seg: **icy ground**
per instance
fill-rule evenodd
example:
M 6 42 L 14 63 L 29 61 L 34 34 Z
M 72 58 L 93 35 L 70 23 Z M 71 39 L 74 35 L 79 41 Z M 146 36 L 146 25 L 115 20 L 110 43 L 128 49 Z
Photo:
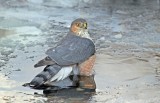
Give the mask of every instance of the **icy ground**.
M 158 0 L 149 1 L 145 0 L 139 0 L 142 2 L 129 2 L 123 3 L 126 0 L 122 0 L 122 3 L 115 0 L 112 2 L 104 2 L 103 5 L 95 5 L 91 6 L 91 0 L 88 0 L 90 4 L 85 5 L 75 2 L 64 4 L 61 2 L 43 2 L 43 0 L 28 0 L 31 2 L 26 2 L 27 0 L 0 0 L 0 82 L 0 103 L 28 103 L 32 102 L 41 103 L 58 103 L 69 102 L 77 103 L 88 102 L 95 103 L 93 102 L 102 103 L 159 103 L 160 99 L 160 13 Z M 95 43 L 97 51 L 97 59 L 94 68 L 96 72 L 96 76 L 95 76 L 97 87 L 97 91 L 95 95 L 85 98 L 85 96 L 79 97 L 72 97 L 68 98 L 56 96 L 45 97 L 41 91 L 34 90 L 22 87 L 22 84 L 30 81 L 42 68 L 38 69 L 34 69 L 33 66 L 37 61 L 45 56 L 44 52 L 49 48 L 55 46 L 57 42 L 65 36 L 72 21 L 80 17 L 85 18 L 89 24 L 89 31 Z M 41 95 L 35 95 L 34 92 L 36 92 Z M 85 4 L 87 0 L 83 0 Z

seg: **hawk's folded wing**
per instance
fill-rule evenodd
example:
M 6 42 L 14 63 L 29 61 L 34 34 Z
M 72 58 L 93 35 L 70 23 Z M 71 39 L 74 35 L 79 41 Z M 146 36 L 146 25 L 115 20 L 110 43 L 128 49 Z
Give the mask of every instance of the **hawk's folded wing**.
M 94 54 L 95 52 L 95 46 L 93 42 L 89 39 L 85 38 L 81 38 L 81 37 L 69 34 L 68 34 L 65 39 L 63 39 L 59 45 L 54 48 L 52 48 L 48 50 L 47 50 L 46 54 L 54 61 L 58 64 L 61 65 L 70 65 L 80 63 L 84 61 Z

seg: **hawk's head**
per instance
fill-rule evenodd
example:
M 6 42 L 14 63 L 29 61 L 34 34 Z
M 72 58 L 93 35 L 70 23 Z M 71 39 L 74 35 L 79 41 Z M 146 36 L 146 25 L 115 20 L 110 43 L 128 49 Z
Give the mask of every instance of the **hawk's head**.
M 70 31 L 74 33 L 75 35 L 80 36 L 82 37 L 91 39 L 89 34 L 88 33 L 87 27 L 88 25 L 86 20 L 81 18 L 79 18 L 75 20 L 71 23 Z

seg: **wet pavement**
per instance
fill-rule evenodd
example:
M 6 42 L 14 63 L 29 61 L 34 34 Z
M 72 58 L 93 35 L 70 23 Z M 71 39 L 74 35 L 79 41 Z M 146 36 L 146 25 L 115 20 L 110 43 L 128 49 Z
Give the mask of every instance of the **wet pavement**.
M 50 3 L 44 3 L 44 5 L 40 5 L 32 3 L 28 3 L 23 0 L 19 0 L 19 2 L 5 2 L 1 0 L 0 13 L 0 90 L 0 103 L 31 103 L 29 102 L 37 103 L 87 103 L 137 103 L 159 103 L 160 99 L 160 27 L 159 0 L 147 1 L 142 0 L 135 2 L 132 1 L 124 2 L 125 0 L 118 1 L 114 0 L 111 2 L 105 2 L 102 4 L 90 6 L 91 5 L 80 5 L 77 7 L 72 8 L 68 7 L 65 8 L 57 6 L 52 7 Z M 55 96 L 51 95 L 45 95 L 42 90 L 35 90 L 23 87 L 22 84 L 30 81 L 38 73 L 44 68 L 34 69 L 33 66 L 36 62 L 45 56 L 45 52 L 48 48 L 56 46 L 56 43 L 65 36 L 72 21 L 80 17 L 86 18 L 89 23 L 89 31 L 97 48 L 97 59 L 94 68 L 96 72 L 95 80 L 97 85 L 96 94 L 90 94 L 80 93 L 73 90 L 62 91 Z

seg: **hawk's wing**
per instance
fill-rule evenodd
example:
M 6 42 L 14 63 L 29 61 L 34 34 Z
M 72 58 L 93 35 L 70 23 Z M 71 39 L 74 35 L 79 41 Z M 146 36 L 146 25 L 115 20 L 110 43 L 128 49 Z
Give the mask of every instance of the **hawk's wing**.
M 95 53 L 95 46 L 94 44 L 90 39 L 84 38 L 79 37 L 74 35 L 68 34 L 65 39 L 64 38 L 61 42 L 57 47 L 49 49 L 50 50 L 47 50 L 46 54 L 53 60 L 58 64 L 61 65 L 70 65 L 82 62 L 89 58 L 89 57 Z

